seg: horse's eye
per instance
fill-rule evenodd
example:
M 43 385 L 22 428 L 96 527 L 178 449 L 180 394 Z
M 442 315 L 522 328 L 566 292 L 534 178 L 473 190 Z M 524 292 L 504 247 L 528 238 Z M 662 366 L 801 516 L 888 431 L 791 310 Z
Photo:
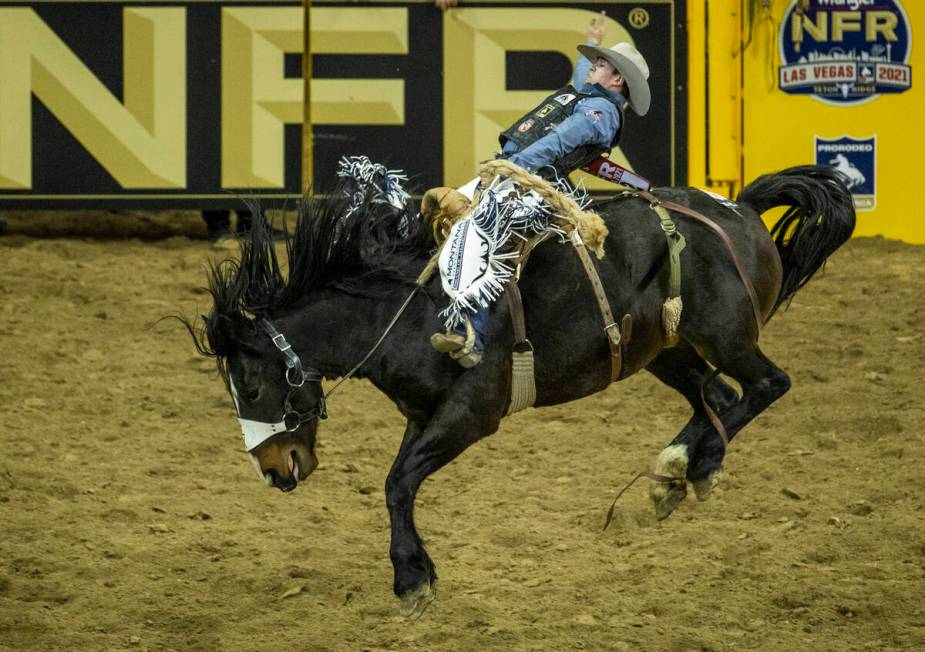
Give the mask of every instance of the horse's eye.
M 260 386 L 253 388 L 246 388 L 242 391 L 241 395 L 244 400 L 248 402 L 254 402 L 259 399 L 260 393 Z

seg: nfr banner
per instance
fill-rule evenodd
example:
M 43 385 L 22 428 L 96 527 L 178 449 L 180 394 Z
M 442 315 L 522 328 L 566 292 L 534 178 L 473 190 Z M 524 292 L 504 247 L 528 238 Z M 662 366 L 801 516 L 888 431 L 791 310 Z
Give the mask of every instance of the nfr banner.
M 428 2 L 313 2 L 307 20 L 300 2 L 207 2 L 162 0 L 157 2 L 0 2 L 0 208 L 231 208 L 240 206 L 241 195 L 258 196 L 265 204 L 294 203 L 306 178 L 322 189 L 332 184 L 339 156 L 361 154 L 407 171 L 418 189 L 433 185 L 460 185 L 474 176 L 479 162 L 494 156 L 498 133 L 551 91 L 568 81 L 591 15 L 607 11 L 607 47 L 618 41 L 632 41 L 649 61 L 653 109 L 642 119 L 629 112 L 623 141 L 613 160 L 663 185 L 685 180 L 683 2 L 586 3 L 472 2 L 444 13 Z M 308 108 L 302 76 L 307 21 L 312 53 Z M 313 126 L 312 139 L 303 139 L 302 127 L 307 114 Z M 311 174 L 303 174 L 303 160 L 312 162 Z
M 300 188 L 301 130 L 304 108 L 300 61 L 303 41 L 301 4 L 262 3 L 251 5 L 171 1 L 154 3 L 98 2 L 40 2 L 0 5 L 0 207 L 35 208 L 104 207 L 108 208 L 239 207 L 241 193 L 277 199 L 296 196 Z

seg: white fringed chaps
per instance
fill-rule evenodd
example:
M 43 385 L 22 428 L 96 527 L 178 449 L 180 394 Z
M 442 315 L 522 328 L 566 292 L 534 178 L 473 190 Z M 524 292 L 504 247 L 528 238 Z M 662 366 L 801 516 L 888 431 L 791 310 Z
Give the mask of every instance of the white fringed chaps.
M 555 217 L 535 192 L 518 193 L 509 179 L 482 193 L 476 206 L 470 215 L 453 225 L 438 260 L 444 290 L 451 300 L 450 305 L 442 312 L 447 330 L 452 330 L 461 324 L 465 313 L 476 309 L 478 305 L 486 307 L 503 293 L 505 285 L 514 273 L 511 261 L 519 254 L 509 245 L 512 237 L 524 240 L 549 231 L 563 237 L 563 232 L 554 222 Z

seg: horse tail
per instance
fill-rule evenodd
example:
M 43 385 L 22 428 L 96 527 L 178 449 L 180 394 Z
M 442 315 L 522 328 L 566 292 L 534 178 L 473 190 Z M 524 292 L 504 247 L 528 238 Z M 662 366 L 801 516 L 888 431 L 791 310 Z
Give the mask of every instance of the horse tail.
M 736 201 L 751 206 L 759 215 L 775 206 L 788 206 L 787 212 L 769 229 L 781 258 L 783 269 L 782 286 L 771 314 L 796 293 L 824 264 L 828 257 L 850 238 L 854 230 L 856 219 L 852 197 L 846 186 L 843 175 L 832 167 L 807 165 L 790 168 L 776 173 L 761 176 L 743 189 Z

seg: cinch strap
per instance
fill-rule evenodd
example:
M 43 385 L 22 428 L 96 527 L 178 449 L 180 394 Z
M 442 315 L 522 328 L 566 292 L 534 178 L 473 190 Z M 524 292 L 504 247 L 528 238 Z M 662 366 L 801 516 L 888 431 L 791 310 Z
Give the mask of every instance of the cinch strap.
M 604 330 L 610 350 L 611 358 L 611 383 L 621 379 L 622 365 L 622 352 L 621 343 L 625 345 L 624 338 L 629 339 L 631 329 L 632 319 L 629 314 L 624 315 L 622 322 L 622 329 L 615 321 L 599 275 L 588 253 L 585 245 L 577 229 L 570 232 L 570 239 L 591 283 L 604 323 Z
M 660 206 L 670 210 L 684 214 L 697 220 L 711 228 L 720 238 L 730 255 L 751 302 L 758 332 L 764 327 L 764 320 L 755 288 L 727 233 L 715 222 L 704 215 L 688 207 L 669 201 L 660 200 L 650 193 L 645 191 L 641 191 L 637 194 L 649 202 L 653 207 Z

